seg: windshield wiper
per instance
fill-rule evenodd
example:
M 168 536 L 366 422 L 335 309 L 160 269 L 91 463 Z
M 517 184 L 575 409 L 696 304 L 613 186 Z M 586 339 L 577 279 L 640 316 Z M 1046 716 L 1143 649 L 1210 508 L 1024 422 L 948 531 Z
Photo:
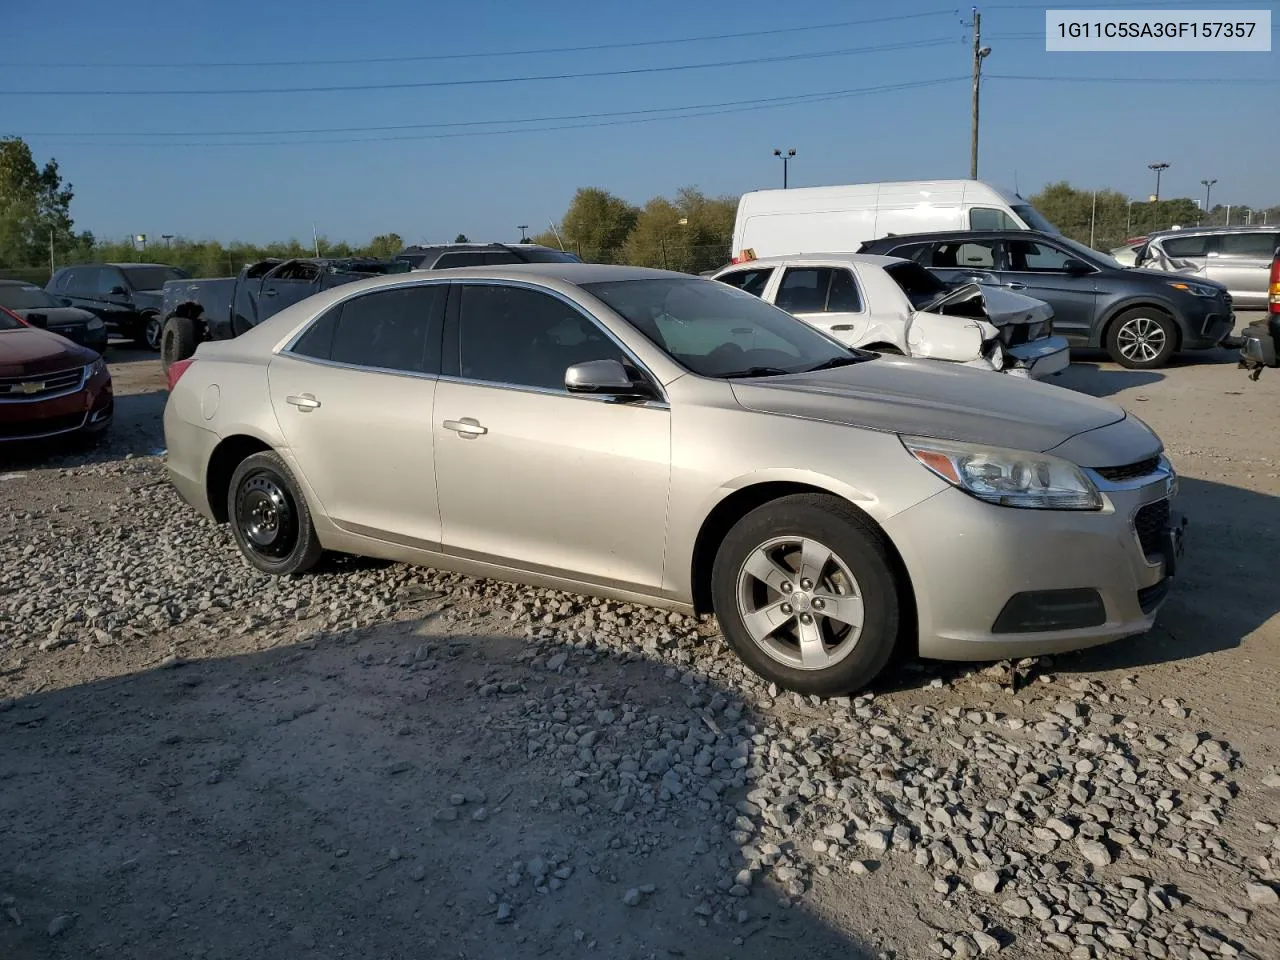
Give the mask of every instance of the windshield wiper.
M 761 377 L 770 376 L 785 375 L 794 372 L 771 366 L 755 366 L 742 370 L 720 375 L 725 379 Z
M 807 369 L 802 371 L 806 373 L 836 368 L 848 365 L 859 363 L 873 358 L 876 355 L 869 353 L 862 356 L 837 356 Z

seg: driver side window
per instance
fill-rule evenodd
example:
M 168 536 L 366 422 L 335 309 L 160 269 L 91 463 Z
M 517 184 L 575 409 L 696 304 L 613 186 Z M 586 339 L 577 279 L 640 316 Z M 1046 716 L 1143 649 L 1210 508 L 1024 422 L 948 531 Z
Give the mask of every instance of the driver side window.
M 114 296 L 111 291 L 118 287 L 127 289 L 122 274 L 114 268 L 99 268 L 97 272 L 96 294 L 103 297 Z
M 1008 250 L 1011 270 L 1022 272 L 1053 273 L 1066 273 L 1066 262 L 1073 258 L 1066 252 L 1043 243 L 1014 239 L 1008 241 Z

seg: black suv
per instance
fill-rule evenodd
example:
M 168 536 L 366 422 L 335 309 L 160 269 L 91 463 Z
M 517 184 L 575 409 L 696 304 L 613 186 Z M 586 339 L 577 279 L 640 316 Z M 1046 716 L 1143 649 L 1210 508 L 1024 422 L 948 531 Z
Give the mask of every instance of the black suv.
M 395 259 L 409 262 L 414 270 L 431 270 L 457 267 L 525 263 L 548 263 L 581 262 L 579 257 L 567 252 L 535 244 L 467 243 L 454 243 L 406 247 Z
M 1211 349 L 1231 334 L 1234 326 L 1232 303 L 1226 287 L 1216 282 L 1169 273 L 1126 268 L 1110 257 L 1065 237 L 1031 230 L 1002 231 L 962 231 L 890 236 L 862 244 L 859 253 L 897 256 L 915 260 L 947 282 L 974 281 L 1001 286 L 1047 302 L 1055 309 L 1054 329 L 1079 347 L 1104 348 L 1117 363 L 1136 370 L 1163 367 L 1178 350 Z
M 190 278 L 186 271 L 168 265 L 135 263 L 77 265 L 60 269 L 52 277 L 46 287 L 47 292 L 72 306 L 90 311 L 124 336 L 147 348 L 158 351 L 160 346 L 162 291 L 165 281 Z

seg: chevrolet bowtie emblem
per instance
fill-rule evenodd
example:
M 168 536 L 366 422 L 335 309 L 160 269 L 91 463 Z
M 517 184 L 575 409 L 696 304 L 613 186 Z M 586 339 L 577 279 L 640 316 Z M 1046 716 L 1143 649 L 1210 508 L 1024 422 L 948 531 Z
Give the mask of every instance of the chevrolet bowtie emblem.
M 19 385 L 19 390 L 24 394 L 31 395 L 39 392 L 45 388 L 44 382 L 24 382 Z

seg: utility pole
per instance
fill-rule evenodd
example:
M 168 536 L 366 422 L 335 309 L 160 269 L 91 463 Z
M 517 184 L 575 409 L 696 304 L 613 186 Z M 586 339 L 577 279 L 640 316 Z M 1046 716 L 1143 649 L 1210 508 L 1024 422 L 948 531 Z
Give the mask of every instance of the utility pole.
M 1148 164 L 1148 168 L 1156 173 L 1156 186 L 1155 193 L 1153 197 L 1153 228 L 1158 229 L 1160 220 L 1159 219 L 1160 184 L 1163 171 L 1169 168 L 1170 164 L 1166 162 L 1153 162 Z
M 320 251 L 318 243 L 318 234 L 316 228 L 315 221 L 312 225 L 313 229 L 313 244 L 315 251 L 315 255 L 317 259 L 320 257 Z
M 783 163 L 784 177 L 783 188 L 788 189 L 788 165 L 790 160 L 796 156 L 796 150 L 790 147 L 785 153 L 780 149 L 774 148 L 773 155 L 781 159 Z
M 1092 198 L 1090 230 L 1090 237 L 1089 246 L 1093 249 L 1095 242 L 1095 230 L 1096 218 L 1097 196 L 1097 192 L 1095 189 Z
M 50 244 L 49 248 L 50 258 L 50 265 L 51 277 L 56 271 L 54 245 L 54 232 L 51 228 L 50 235 Z
M 528 225 L 518 225 L 517 229 L 521 230 L 521 244 L 525 243 L 527 240 L 527 233 Z
M 1207 219 L 1210 215 L 1210 195 L 1212 186 L 1218 182 L 1216 178 L 1214 179 L 1203 179 L 1199 182 L 1204 186 L 1206 191 L 1205 195 L 1204 218 Z
M 981 74 L 982 61 L 991 54 L 991 47 L 981 46 L 981 16 L 976 7 L 973 10 L 973 70 L 970 169 L 970 179 L 978 179 L 978 154 Z

